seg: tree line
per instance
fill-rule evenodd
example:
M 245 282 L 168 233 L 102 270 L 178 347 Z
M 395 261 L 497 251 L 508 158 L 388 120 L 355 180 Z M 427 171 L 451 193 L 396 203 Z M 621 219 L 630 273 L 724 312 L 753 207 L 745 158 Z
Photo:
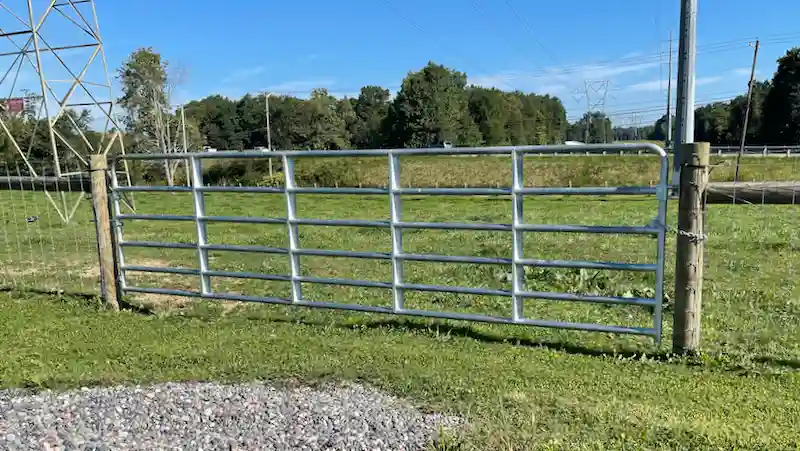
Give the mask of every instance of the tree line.
M 378 86 L 364 86 L 357 97 L 336 99 L 324 89 L 315 89 L 307 100 L 285 95 L 274 95 L 269 98 L 271 144 L 274 149 L 328 149 L 442 146 L 445 142 L 458 146 L 541 144 L 563 140 L 567 126 L 565 109 L 558 98 L 516 91 L 510 92 L 468 85 L 466 74 L 431 62 L 421 70 L 407 74 L 393 99 L 388 89 Z M 249 149 L 268 146 L 266 128 L 266 112 L 264 95 L 248 94 L 237 100 L 215 95 L 186 104 L 186 116 L 198 124 L 206 145 L 220 149 Z

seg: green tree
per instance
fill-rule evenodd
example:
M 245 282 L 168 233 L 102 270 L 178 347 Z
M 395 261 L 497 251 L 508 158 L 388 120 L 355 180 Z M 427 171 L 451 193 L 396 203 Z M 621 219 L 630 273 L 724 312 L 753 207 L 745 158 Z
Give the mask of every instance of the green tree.
M 570 125 L 568 135 L 569 140 L 578 141 L 595 144 L 600 143 L 608 143 L 614 140 L 614 133 L 611 120 L 602 112 L 587 112 L 580 120 Z
M 421 70 L 407 75 L 392 105 L 393 134 L 392 141 L 396 146 L 409 147 L 428 147 L 448 141 L 461 145 L 472 145 L 478 138 L 480 132 L 469 114 L 465 88 L 467 80 L 466 74 L 430 62 Z
M 295 125 L 291 130 L 293 146 L 301 149 L 318 150 L 338 150 L 350 147 L 345 119 L 341 115 L 340 105 L 336 98 L 330 95 L 326 89 L 315 89 L 308 100 L 299 103 L 299 107 L 294 113 Z
M 695 132 L 694 137 L 695 141 L 706 142 L 713 144 L 724 144 L 730 142 L 730 137 L 728 129 L 728 123 L 730 115 L 730 104 L 727 102 L 717 102 L 700 107 L 695 110 Z
M 185 106 L 185 112 L 187 116 L 198 123 L 206 145 L 217 149 L 232 150 L 240 150 L 244 148 L 241 129 L 238 123 L 239 119 L 236 102 L 220 95 L 211 95 L 199 101 L 188 102 Z
M 124 121 L 128 133 L 133 136 L 134 147 L 132 151 L 151 151 L 154 147 L 158 147 L 158 121 L 160 116 L 169 110 L 167 90 L 167 71 L 168 63 L 162 59 L 160 55 L 150 47 L 138 49 L 131 54 L 118 70 L 118 78 L 122 87 L 122 96 L 118 102 L 126 114 Z
M 490 89 L 479 87 L 472 87 L 468 92 L 468 106 L 471 117 L 481 133 L 483 143 L 490 146 L 499 145 L 507 145 L 510 141 L 507 128 L 509 121 L 509 117 L 508 102 L 504 93 L 497 89 Z
M 390 106 L 390 90 L 377 86 L 363 86 L 355 102 L 355 120 L 349 127 L 352 137 L 353 145 L 358 148 L 380 148 L 386 146 L 388 132 L 386 124 Z
M 766 143 L 773 144 L 795 144 L 800 143 L 800 47 L 796 47 L 787 51 L 785 55 L 778 60 L 778 66 L 771 83 L 771 88 L 765 98 L 763 109 L 763 138 Z
M 763 142 L 762 129 L 764 125 L 763 118 L 763 108 L 765 100 L 771 89 L 771 83 L 768 81 L 755 81 L 753 88 L 747 134 L 746 139 L 746 143 L 759 144 Z M 741 138 L 744 116 L 746 112 L 747 102 L 747 96 L 741 95 L 732 100 L 729 108 L 728 135 L 732 139 L 738 144 Z

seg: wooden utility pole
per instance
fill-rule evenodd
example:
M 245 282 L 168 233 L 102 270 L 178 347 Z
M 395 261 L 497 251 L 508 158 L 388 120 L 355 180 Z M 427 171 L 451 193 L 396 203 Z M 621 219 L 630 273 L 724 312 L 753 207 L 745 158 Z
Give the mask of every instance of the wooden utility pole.
M 677 353 L 694 353 L 699 349 L 700 336 L 705 234 L 704 213 L 704 200 L 708 182 L 708 171 L 710 151 L 710 143 L 681 144 L 680 150 L 686 158 L 680 169 L 680 181 L 675 279 L 675 306 L 673 336 L 673 351 Z
M 92 185 L 91 190 L 96 232 L 100 278 L 101 295 L 104 302 L 115 311 L 119 310 L 117 283 L 114 261 L 114 250 L 111 232 L 111 224 L 108 199 L 108 191 L 106 173 L 108 168 L 106 157 L 102 155 L 92 155 L 90 168 Z
M 743 119 L 739 152 L 737 156 L 735 172 L 734 182 L 738 182 L 740 173 L 740 162 L 745 148 L 748 125 L 751 107 L 751 103 L 754 84 L 754 79 L 756 67 L 758 52 L 760 45 L 760 41 L 756 40 L 754 48 L 753 59 L 748 88 L 748 91 L 746 107 Z

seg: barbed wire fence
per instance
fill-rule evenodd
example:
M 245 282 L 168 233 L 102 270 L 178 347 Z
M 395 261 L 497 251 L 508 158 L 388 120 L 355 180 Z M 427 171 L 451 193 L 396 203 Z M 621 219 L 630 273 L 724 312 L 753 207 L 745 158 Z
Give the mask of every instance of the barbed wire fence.
M 54 174 L 52 163 L 31 162 L 32 169 L 39 176 L 39 180 L 34 180 L 30 168 L 25 163 L 1 162 L 0 167 L 0 220 L 2 227 L 0 234 L 0 289 L 7 290 L 73 294 L 95 295 L 99 293 L 99 272 L 97 268 L 96 234 L 91 203 L 80 182 L 65 180 L 58 182 L 53 178 L 47 183 L 41 182 Z M 79 161 L 62 161 L 62 171 L 66 173 L 79 173 L 86 170 Z

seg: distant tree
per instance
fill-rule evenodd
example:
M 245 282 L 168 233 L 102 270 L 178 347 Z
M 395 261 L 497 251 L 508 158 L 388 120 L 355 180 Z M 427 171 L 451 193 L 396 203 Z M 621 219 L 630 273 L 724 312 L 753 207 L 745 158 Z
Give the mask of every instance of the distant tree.
M 695 141 L 704 142 L 708 142 L 714 144 L 725 144 L 730 142 L 730 137 L 728 129 L 728 123 L 730 115 L 729 102 L 716 102 L 711 104 L 700 107 L 695 110 L 695 132 L 694 137 Z
M 771 88 L 765 98 L 763 106 L 763 138 L 766 143 L 775 144 L 800 144 L 800 47 L 796 47 L 787 51 L 785 55 L 777 60 L 778 66 L 771 83 Z
M 126 114 L 124 121 L 127 130 L 134 138 L 135 145 L 140 148 L 152 147 L 157 140 L 156 123 L 158 114 L 169 109 L 168 101 L 167 86 L 168 79 L 167 72 L 168 63 L 156 52 L 149 47 L 139 49 L 133 52 L 118 70 L 118 78 L 122 86 L 122 96 L 118 102 Z
M 387 138 L 386 134 L 387 128 L 386 122 L 390 106 L 390 91 L 378 86 L 363 86 L 359 95 L 354 102 L 355 120 L 349 127 L 352 138 L 353 146 L 360 148 L 379 148 L 386 145 Z
M 345 119 L 342 116 L 341 106 L 335 97 L 329 95 L 327 89 L 315 89 L 308 100 L 299 103 L 294 115 L 295 125 L 292 129 L 292 141 L 297 148 L 313 150 L 336 150 L 350 147 Z
M 392 141 L 396 146 L 411 147 L 426 147 L 439 144 L 445 141 L 455 142 L 460 145 L 472 144 L 479 139 L 480 132 L 469 114 L 465 88 L 467 80 L 466 74 L 430 62 L 420 71 L 411 73 L 403 80 L 401 88 L 392 105 L 392 117 L 394 122 Z
M 510 140 L 508 134 L 509 111 L 508 102 L 504 93 L 497 89 L 493 88 L 489 89 L 480 87 L 471 87 L 468 92 L 468 108 L 472 119 L 481 133 L 483 144 L 492 146 L 509 144 Z
M 755 81 L 753 88 L 747 134 L 746 143 L 751 144 L 759 144 L 763 143 L 762 130 L 764 126 L 763 115 L 763 109 L 765 100 L 771 89 L 771 85 L 770 81 Z M 732 139 L 734 144 L 738 144 L 741 138 L 743 124 L 747 103 L 747 98 L 744 94 L 732 100 L 729 107 L 728 136 Z
M 611 120 L 603 112 L 587 112 L 580 120 L 570 125 L 567 137 L 571 140 L 589 143 L 608 143 L 613 141 L 615 137 Z
M 241 129 L 238 123 L 239 119 L 237 112 L 237 103 L 232 100 L 220 95 L 212 95 L 198 101 L 189 102 L 185 107 L 187 116 L 198 123 L 206 145 L 217 149 L 234 150 L 240 150 L 244 148 Z

